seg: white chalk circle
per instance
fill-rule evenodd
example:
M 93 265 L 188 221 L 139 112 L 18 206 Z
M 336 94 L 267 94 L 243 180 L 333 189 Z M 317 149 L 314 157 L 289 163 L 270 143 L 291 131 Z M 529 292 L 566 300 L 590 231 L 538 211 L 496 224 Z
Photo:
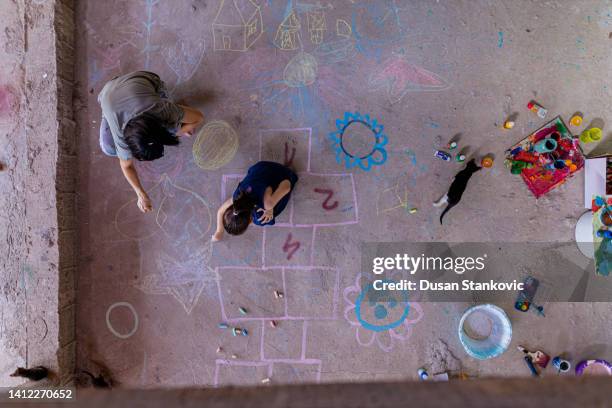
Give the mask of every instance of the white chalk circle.
M 296 88 L 308 86 L 315 82 L 317 73 L 318 64 L 316 58 L 310 54 L 301 52 L 290 60 L 283 72 L 283 79 L 287 86 Z
M 239 144 L 238 136 L 234 129 L 225 121 L 213 121 L 206 124 L 199 132 L 193 146 L 193 155 L 194 161 L 202 170 L 217 170 L 231 161 L 236 154 Z
M 458 334 L 461 342 L 466 352 L 471 356 L 477 359 L 482 360 L 496 357 L 502 354 L 508 347 L 510 343 L 512 335 L 512 327 L 509 319 L 505 312 L 500 308 L 491 304 L 484 304 L 471 307 L 464 313 L 460 321 L 458 329 Z M 481 319 L 473 319 L 479 317 Z
M 106 323 L 109 330 L 117 337 L 122 339 L 126 339 L 134 335 L 138 328 L 139 324 L 139 320 L 138 315 L 134 307 L 130 303 L 126 302 L 116 302 L 109 307 L 106 313 Z M 132 330 L 126 334 L 122 334 L 116 331 L 113 327 L 110 321 L 110 314 L 114 308 L 118 307 L 126 307 L 132 312 L 134 319 L 134 326 Z
M 593 213 L 589 210 L 582 215 L 578 220 L 575 229 L 575 240 L 579 250 L 586 257 L 590 259 L 594 259 L 594 248 L 593 225 Z

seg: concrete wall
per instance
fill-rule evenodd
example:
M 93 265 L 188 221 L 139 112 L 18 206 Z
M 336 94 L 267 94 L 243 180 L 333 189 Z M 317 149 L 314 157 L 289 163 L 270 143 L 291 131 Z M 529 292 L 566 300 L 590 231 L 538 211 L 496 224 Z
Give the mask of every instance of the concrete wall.
M 67 382 L 71 380 L 74 363 L 75 338 L 74 317 L 75 304 L 74 277 L 76 253 L 75 217 L 76 207 L 75 183 L 76 177 L 76 139 L 72 108 L 74 19 L 72 1 L 5 0 L 0 9 L 0 24 L 5 27 L 0 57 L 3 61 L 0 71 L 0 159 L 6 168 L 0 175 L 0 235 L 0 284 L 2 291 L 0 302 L 0 385 L 13 385 L 22 381 L 7 376 L 18 366 L 33 366 L 41 364 L 50 367 L 56 375 L 54 381 Z

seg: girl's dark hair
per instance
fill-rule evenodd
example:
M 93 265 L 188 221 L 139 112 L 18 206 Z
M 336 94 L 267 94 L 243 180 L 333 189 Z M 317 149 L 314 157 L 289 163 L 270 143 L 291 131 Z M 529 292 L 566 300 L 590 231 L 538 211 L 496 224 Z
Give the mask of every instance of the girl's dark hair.
M 144 113 L 132 119 L 126 125 L 123 133 L 124 139 L 130 150 L 134 158 L 141 161 L 151 161 L 162 157 L 164 153 L 164 145 L 179 145 L 179 139 L 165 128 L 160 120 L 151 114 Z
M 252 215 L 251 216 L 253 210 L 256 205 L 256 201 L 252 195 L 244 191 L 241 191 L 230 207 L 226 209 L 223 215 L 223 225 L 228 234 L 233 235 L 240 235 L 245 232 L 251 221 Z

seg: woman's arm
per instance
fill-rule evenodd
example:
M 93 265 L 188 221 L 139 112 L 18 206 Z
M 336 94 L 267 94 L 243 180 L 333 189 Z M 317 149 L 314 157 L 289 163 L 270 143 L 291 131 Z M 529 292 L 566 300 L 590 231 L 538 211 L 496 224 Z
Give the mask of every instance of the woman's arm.
M 132 160 L 127 160 L 119 159 L 121 168 L 124 175 L 126 179 L 136 193 L 138 197 L 137 205 L 142 212 L 148 212 L 152 210 L 152 204 L 150 198 L 144 190 L 141 184 L 136 170 Z
M 182 121 L 182 125 L 180 129 L 180 133 L 186 135 L 192 135 L 194 130 L 203 122 L 204 118 L 202 113 L 198 110 L 185 105 L 178 105 L 183 109 L 184 115 Z
M 223 215 L 227 209 L 233 204 L 233 200 L 230 198 L 223 203 L 217 212 L 217 227 L 215 233 L 212 237 L 212 242 L 220 241 L 223 236 L 224 227 L 223 226 Z

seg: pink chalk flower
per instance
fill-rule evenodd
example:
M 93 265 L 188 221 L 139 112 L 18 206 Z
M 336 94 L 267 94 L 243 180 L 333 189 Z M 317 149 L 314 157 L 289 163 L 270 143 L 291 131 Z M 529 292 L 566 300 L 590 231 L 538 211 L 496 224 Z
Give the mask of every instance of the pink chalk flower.
M 344 310 L 344 317 L 349 324 L 354 327 L 358 344 L 368 347 L 376 343 L 380 349 L 386 352 L 392 350 L 396 343 L 405 341 L 410 337 L 414 325 L 422 319 L 423 313 L 421 306 L 417 303 L 408 301 L 408 293 L 404 291 L 375 291 L 368 279 L 361 275 L 357 275 L 355 284 L 344 289 L 343 295 L 347 305 Z

